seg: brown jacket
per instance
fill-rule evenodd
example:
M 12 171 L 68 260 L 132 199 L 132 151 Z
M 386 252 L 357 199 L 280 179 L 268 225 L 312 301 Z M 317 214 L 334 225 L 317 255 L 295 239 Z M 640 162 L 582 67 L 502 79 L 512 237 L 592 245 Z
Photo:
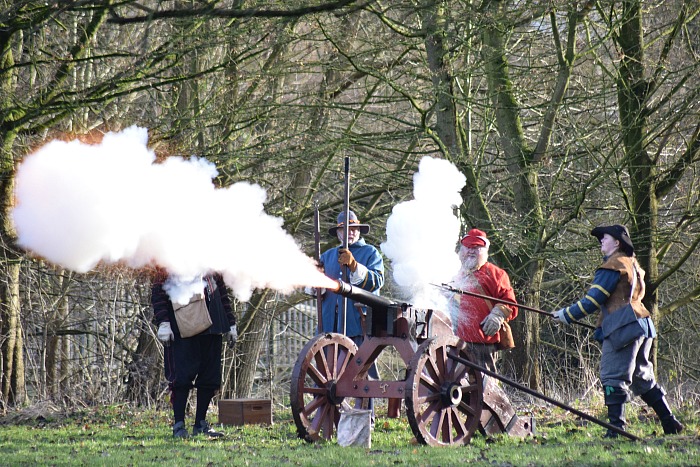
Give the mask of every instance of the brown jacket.
M 636 268 L 637 276 L 634 294 L 632 294 L 631 303 L 633 310 L 638 318 L 650 317 L 650 313 L 646 308 L 642 302 L 645 295 L 645 281 L 644 283 L 645 272 L 634 257 L 630 257 L 619 251 L 609 257 L 607 261 L 599 268 L 617 271 L 621 274 L 617 287 L 602 306 L 602 312 L 598 317 L 597 326 L 601 326 L 602 321 L 605 316 L 618 310 L 625 306 L 630 300 L 630 294 Z

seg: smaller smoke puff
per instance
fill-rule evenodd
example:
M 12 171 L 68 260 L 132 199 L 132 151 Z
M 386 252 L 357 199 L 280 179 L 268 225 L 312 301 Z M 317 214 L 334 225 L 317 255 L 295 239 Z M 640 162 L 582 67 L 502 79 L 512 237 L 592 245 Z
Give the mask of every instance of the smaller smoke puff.
M 387 241 L 381 244 L 381 250 L 391 261 L 394 279 L 408 297 L 413 306 L 446 310 L 448 306 L 445 296 L 435 287 L 431 285 L 447 282 L 458 272 L 461 264 L 455 249 L 456 244 L 459 239 L 460 225 L 459 219 L 454 215 L 454 209 L 462 203 L 460 193 L 467 180 L 450 161 L 428 157 L 424 157 L 419 164 L 419 170 L 414 175 L 414 199 L 396 205 L 387 221 Z
M 155 264 L 165 267 L 173 275 L 184 280 L 218 270 L 238 300 L 248 300 L 255 288 L 271 288 L 287 293 L 302 285 L 326 286 L 328 279 L 316 269 L 313 260 L 304 254 L 290 235 L 282 229 L 282 220 L 264 213 L 266 193 L 260 186 L 243 182 L 224 188 L 216 188 L 211 180 L 218 174 L 215 166 L 204 159 L 172 157 L 159 164 L 155 163 L 155 155 L 147 146 L 147 129 L 131 127 L 121 132 L 106 134 L 100 144 L 90 145 L 77 141 L 52 141 L 24 159 L 16 175 L 16 205 L 11 214 L 20 245 L 51 262 L 76 272 L 87 272 L 101 262 L 110 263 L 122 262 L 134 268 Z
M 202 276 L 198 276 L 193 278 L 188 278 L 176 276 L 169 276 L 163 285 L 163 288 L 170 298 L 173 303 L 184 305 L 188 304 L 193 296 L 201 296 L 204 290 L 205 285 Z

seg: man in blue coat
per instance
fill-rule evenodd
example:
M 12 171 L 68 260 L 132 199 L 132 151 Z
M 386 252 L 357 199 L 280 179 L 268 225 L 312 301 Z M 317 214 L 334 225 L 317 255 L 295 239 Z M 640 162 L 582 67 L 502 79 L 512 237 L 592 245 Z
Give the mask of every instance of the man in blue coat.
M 331 227 L 328 231 L 331 236 L 337 237 L 340 242 L 339 246 L 325 251 L 320 258 L 324 268 L 325 275 L 335 280 L 339 279 L 378 295 L 380 289 L 384 284 L 384 270 L 383 259 L 379 251 L 373 246 L 365 242 L 361 235 L 369 232 L 370 228 L 369 224 L 361 224 L 353 210 L 349 212 L 347 249 L 343 248 L 345 212 L 341 212 L 338 216 L 337 226 Z M 323 332 L 341 332 L 342 328 L 340 321 L 344 297 L 327 290 L 323 295 Z M 360 314 L 352 299 L 348 299 L 346 311 L 346 333 L 358 346 L 362 343 L 363 334 Z M 344 266 L 348 266 L 349 272 L 349 277 L 343 277 Z
M 370 228 L 369 224 L 362 224 L 353 211 L 348 211 L 348 235 L 347 248 L 343 248 L 344 240 L 344 233 L 345 211 L 338 214 L 337 225 L 330 228 L 327 232 L 333 237 L 337 237 L 340 242 L 339 246 L 326 251 L 321 255 L 320 260 L 323 265 L 325 275 L 335 280 L 339 279 L 377 295 L 384 284 L 384 270 L 383 259 L 379 251 L 373 246 L 365 242 L 361 235 L 369 232 Z M 323 332 L 342 332 L 342 309 L 344 297 L 326 289 L 323 294 L 322 308 L 323 318 Z M 346 315 L 346 334 L 359 347 L 364 339 L 361 314 L 363 307 L 356 307 L 353 300 L 347 298 Z M 373 379 L 380 379 L 375 362 L 368 371 L 368 376 Z M 372 410 L 372 421 L 374 420 L 373 401 L 369 397 L 367 408 Z M 345 265 L 349 271 L 348 277 L 344 277 Z

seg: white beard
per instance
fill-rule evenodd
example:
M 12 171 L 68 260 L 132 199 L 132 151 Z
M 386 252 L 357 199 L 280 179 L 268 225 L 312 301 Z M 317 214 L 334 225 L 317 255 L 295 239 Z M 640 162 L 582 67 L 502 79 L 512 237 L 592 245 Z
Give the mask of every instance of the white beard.
M 473 255 L 467 256 L 466 251 L 462 248 L 459 252 L 459 256 L 462 263 L 461 269 L 451 282 L 452 286 L 458 289 L 468 291 L 473 291 L 476 289 L 478 282 L 473 273 L 486 262 L 488 258 L 488 252 L 485 251 L 478 255 Z M 465 322 L 471 319 L 471 315 L 460 313 L 459 300 L 450 300 L 448 308 L 449 313 L 452 320 L 453 330 L 455 333 L 460 322 Z
M 463 275 L 471 273 L 475 271 L 488 261 L 488 250 L 484 249 L 480 250 L 477 255 L 469 254 L 466 248 L 462 247 L 458 252 L 458 256 L 462 264 L 462 267 L 460 271 L 459 275 Z
M 464 272 L 468 272 L 470 273 L 474 271 L 478 268 L 479 264 L 479 258 L 475 256 L 472 256 L 465 258 L 462 264 L 462 265 Z

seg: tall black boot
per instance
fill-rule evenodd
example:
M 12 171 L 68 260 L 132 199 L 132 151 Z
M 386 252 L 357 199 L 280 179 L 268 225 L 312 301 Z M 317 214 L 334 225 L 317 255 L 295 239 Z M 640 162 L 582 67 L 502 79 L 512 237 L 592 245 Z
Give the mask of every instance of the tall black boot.
M 676 418 L 673 414 L 665 398 L 665 391 L 657 385 L 649 391 L 641 396 L 642 400 L 652 408 L 658 416 L 663 428 L 664 434 L 676 434 L 681 432 L 684 427 Z
M 609 386 L 605 386 L 605 401 L 608 411 L 609 424 L 615 427 L 624 430 L 626 425 L 625 412 L 625 403 L 628 399 L 628 395 L 627 392 L 620 388 L 616 388 Z M 620 435 L 615 431 L 608 429 L 603 438 L 616 438 Z

